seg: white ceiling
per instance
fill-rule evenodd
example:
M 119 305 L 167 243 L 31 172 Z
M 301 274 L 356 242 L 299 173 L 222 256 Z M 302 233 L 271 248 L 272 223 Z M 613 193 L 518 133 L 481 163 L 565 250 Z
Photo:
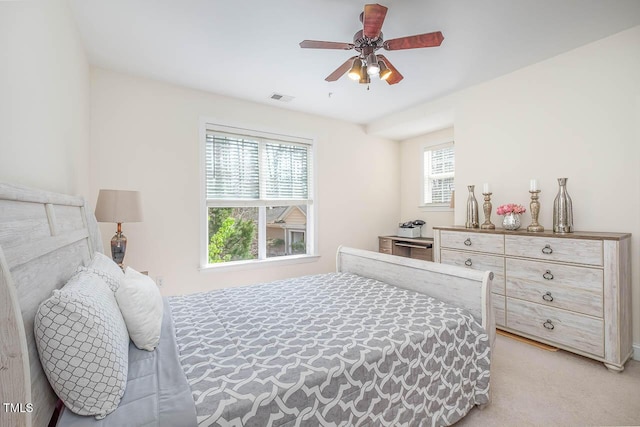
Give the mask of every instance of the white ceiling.
M 109 0 L 70 0 L 91 63 L 97 66 L 270 105 L 341 119 L 360 124 L 371 124 L 385 116 L 496 77 L 631 27 L 640 24 L 640 0 L 381 0 L 389 9 L 382 31 L 386 39 L 441 30 L 446 38 L 440 47 L 399 51 L 383 52 L 406 78 L 392 87 L 376 79 L 371 81 L 370 90 L 344 76 L 331 84 L 323 79 L 352 55 L 354 51 L 302 49 L 297 44 L 304 39 L 350 42 L 361 25 L 358 19 L 366 0 Z M 274 92 L 295 97 L 289 104 L 269 99 Z

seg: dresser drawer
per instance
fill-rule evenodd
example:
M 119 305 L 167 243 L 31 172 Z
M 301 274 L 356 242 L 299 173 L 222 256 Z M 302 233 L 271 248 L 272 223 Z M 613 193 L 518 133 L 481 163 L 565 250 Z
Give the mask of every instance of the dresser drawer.
M 505 236 L 505 252 L 507 255 L 527 257 L 539 259 L 599 266 L 603 266 L 603 248 L 602 241 L 598 240 L 559 238 L 536 237 L 520 236 Z
M 506 295 L 512 297 L 599 317 L 603 317 L 603 271 L 599 269 L 583 267 L 569 266 L 543 262 L 514 259 L 506 259 Z
M 413 247 L 410 251 L 410 257 L 416 259 L 418 259 L 428 261 L 433 261 L 433 253 L 432 248 L 419 248 Z
M 383 249 L 389 250 L 387 251 L 389 252 L 384 251 L 384 253 L 391 253 L 392 247 L 392 240 L 388 238 L 379 238 L 379 251 L 383 253 Z
M 465 232 L 441 231 L 441 246 L 446 248 L 470 250 L 495 254 L 504 254 L 504 238 L 502 235 L 492 234 L 486 234 Z
M 603 320 L 590 317 L 534 303 L 519 300 L 507 297 L 507 327 L 527 334 L 534 337 L 538 337 L 555 343 L 592 354 L 599 357 L 604 357 L 604 324 Z
M 492 305 L 494 310 L 496 326 L 506 326 L 505 309 L 505 296 L 493 293 L 492 294 Z
M 460 266 L 482 271 L 491 271 L 495 274 L 492 284 L 492 292 L 503 295 L 505 294 L 504 258 L 503 257 L 480 254 L 441 249 L 441 263 L 446 264 Z

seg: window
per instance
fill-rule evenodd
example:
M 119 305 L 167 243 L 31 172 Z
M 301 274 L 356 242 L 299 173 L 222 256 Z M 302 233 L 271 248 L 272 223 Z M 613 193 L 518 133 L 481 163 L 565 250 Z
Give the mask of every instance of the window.
M 204 182 L 207 226 L 203 260 L 203 265 L 217 264 L 238 261 L 265 260 L 270 258 L 313 254 L 313 241 L 312 141 L 304 139 L 235 128 L 208 125 L 206 129 L 204 145 Z
M 437 146 L 425 147 L 423 163 L 424 167 L 423 186 L 423 202 L 425 206 L 442 207 L 448 207 L 451 199 L 451 195 L 454 188 L 455 159 L 453 142 Z

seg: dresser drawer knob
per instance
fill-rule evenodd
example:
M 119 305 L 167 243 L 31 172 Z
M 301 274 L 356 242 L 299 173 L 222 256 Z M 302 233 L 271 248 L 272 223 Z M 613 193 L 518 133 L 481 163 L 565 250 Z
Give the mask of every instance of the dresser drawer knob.
M 550 270 L 545 270 L 547 271 L 543 274 L 543 278 L 547 280 L 552 280 L 554 277 Z
M 548 302 L 552 302 L 554 299 L 550 292 L 546 292 L 542 297 L 543 300 Z
M 543 324 L 544 327 L 549 330 L 553 330 L 555 327 L 552 322 L 551 320 L 547 319 Z
M 551 248 L 549 244 L 548 244 L 542 249 L 542 253 L 545 254 L 551 254 L 553 253 L 553 249 Z
M 469 257 L 466 261 L 465 259 L 465 265 L 468 266 L 472 266 L 472 261 Z
M 468 238 L 464 241 L 464 245 L 467 246 L 471 246 L 472 242 L 471 242 L 470 238 Z

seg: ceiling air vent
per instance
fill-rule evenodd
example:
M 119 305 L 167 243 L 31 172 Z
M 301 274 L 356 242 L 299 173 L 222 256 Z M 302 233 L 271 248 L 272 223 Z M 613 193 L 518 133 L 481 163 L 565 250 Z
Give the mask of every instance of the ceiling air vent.
M 271 94 L 270 99 L 276 100 L 282 102 L 289 102 L 295 98 L 292 96 L 285 95 L 276 93 L 272 93 L 274 94 Z

